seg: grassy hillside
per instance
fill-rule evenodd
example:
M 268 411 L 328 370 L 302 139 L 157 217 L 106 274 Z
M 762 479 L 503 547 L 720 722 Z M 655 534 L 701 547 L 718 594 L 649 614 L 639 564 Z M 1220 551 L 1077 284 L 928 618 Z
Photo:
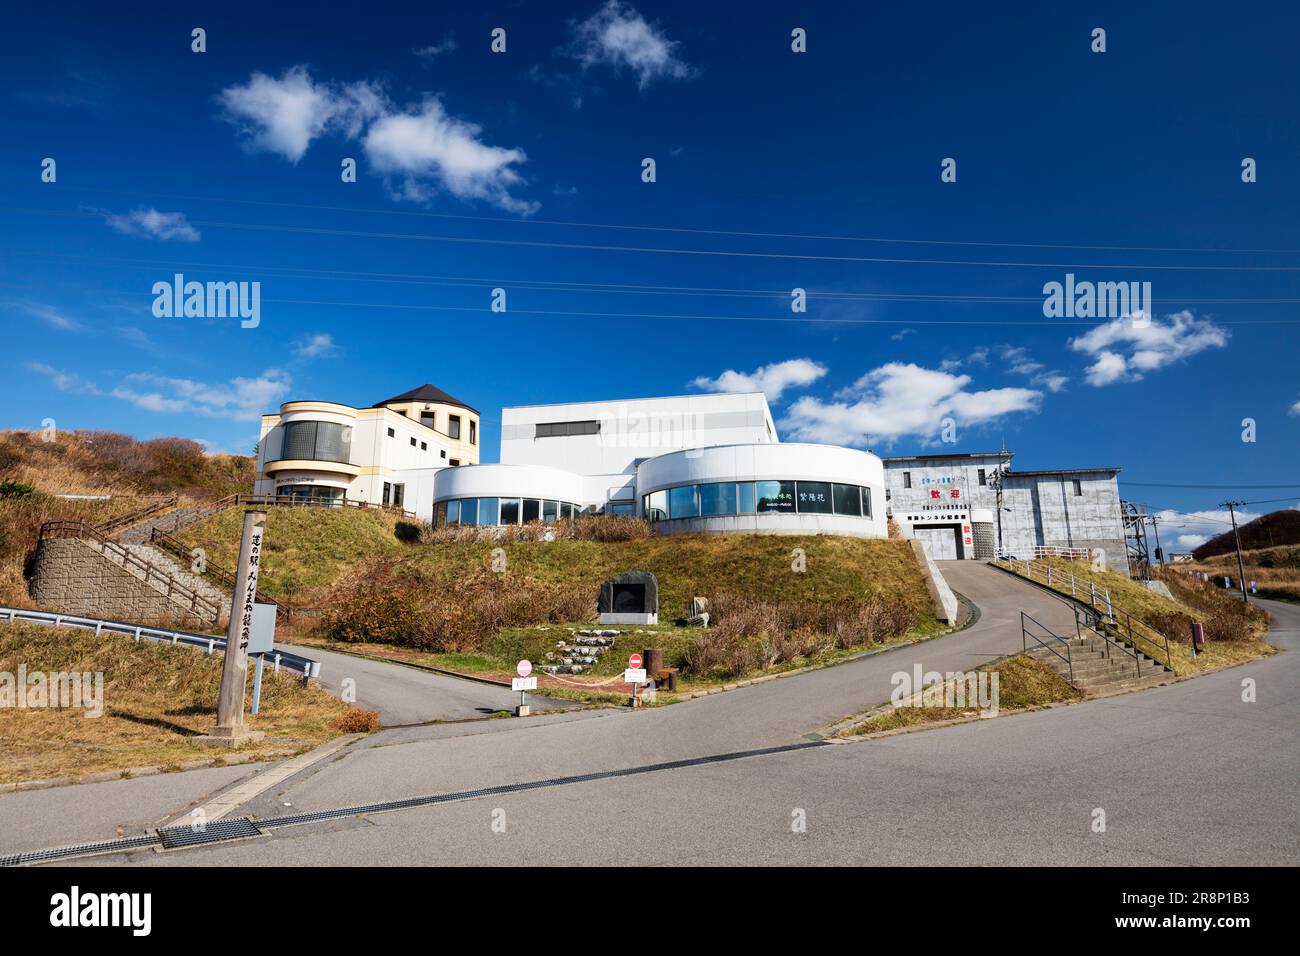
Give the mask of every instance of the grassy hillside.
M 319 590 L 355 568 L 363 560 L 397 555 L 407 547 L 396 538 L 397 518 L 376 509 L 338 509 L 270 507 L 268 511 L 259 586 L 267 595 L 309 605 L 326 598 Z M 233 570 L 237 562 L 244 509 L 231 508 L 208 518 L 177 535 L 187 546 L 204 548 L 209 562 L 227 570 Z
M 194 761 L 218 759 L 214 752 L 188 739 L 209 730 L 214 722 L 223 656 L 115 635 L 98 636 L 70 628 L 0 623 L 0 671 L 15 675 L 22 664 L 28 672 L 103 672 L 103 716 L 89 718 L 83 710 L 3 707 L 0 712 L 0 783 L 71 776 L 143 766 L 170 767 Z M 329 725 L 353 710 L 318 688 L 304 687 L 293 674 L 264 674 L 261 714 L 248 718 L 250 729 L 266 731 L 266 741 L 244 751 L 267 757 L 302 751 L 340 733 Z
M 1087 563 L 1053 559 L 1046 562 L 1108 589 L 1114 605 L 1168 637 L 1175 669 L 1180 675 L 1232 665 L 1273 652 L 1263 639 L 1268 627 L 1268 616 L 1258 608 L 1245 606 L 1221 590 L 1194 580 L 1182 572 L 1170 570 L 1161 577 L 1173 595 L 1172 600 L 1116 572 L 1094 572 Z M 1207 645 L 1201 654 L 1193 655 L 1191 647 L 1191 623 L 1195 619 L 1203 624 Z M 1141 643 L 1142 650 L 1152 656 L 1163 658 L 1154 648 Z
M 79 520 L 96 525 L 146 506 L 146 496 L 178 494 L 209 499 L 252 489 L 253 459 L 240 456 L 205 454 L 197 443 L 183 439 L 165 438 L 142 442 L 124 435 L 104 432 L 59 432 L 53 442 L 44 442 L 40 432 L 0 431 L 0 603 L 30 605 L 22 568 L 35 545 L 40 525 L 49 520 Z M 107 500 L 62 499 L 59 495 L 107 496 Z
M 1260 597 L 1300 602 L 1300 545 L 1242 551 L 1242 559 L 1247 581 L 1256 581 Z M 1234 551 L 1229 553 L 1215 556 L 1184 567 L 1205 572 L 1220 582 L 1226 574 L 1236 583 L 1239 576 L 1237 557 Z
M 1276 511 L 1239 526 L 1240 543 L 1243 550 L 1255 550 L 1288 545 L 1300 545 L 1300 510 L 1292 508 Z M 1232 531 L 1228 530 L 1204 543 L 1192 552 L 1195 561 L 1201 561 L 1231 552 L 1235 554 L 1236 540 Z

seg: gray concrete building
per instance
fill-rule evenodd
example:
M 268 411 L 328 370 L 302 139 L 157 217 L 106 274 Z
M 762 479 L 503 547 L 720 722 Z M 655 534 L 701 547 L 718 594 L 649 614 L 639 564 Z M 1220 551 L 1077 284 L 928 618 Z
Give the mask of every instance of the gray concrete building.
M 998 551 L 1029 559 L 1045 548 L 1076 552 L 1103 550 L 1109 568 L 1127 573 L 1124 529 L 1117 478 L 1119 468 L 1100 468 L 1018 471 L 1011 467 L 1012 452 L 929 455 L 883 458 L 889 513 L 905 536 L 919 540 L 935 559 L 989 559 Z

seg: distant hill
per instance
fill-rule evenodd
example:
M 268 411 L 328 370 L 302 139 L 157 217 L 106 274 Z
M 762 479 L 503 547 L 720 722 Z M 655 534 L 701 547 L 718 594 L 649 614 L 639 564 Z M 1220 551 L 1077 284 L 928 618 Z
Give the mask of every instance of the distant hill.
M 1242 525 L 1238 528 L 1242 550 L 1252 550 L 1300 543 L 1300 509 L 1287 509 L 1273 512 Z M 1233 551 L 1236 547 L 1233 532 L 1229 530 L 1206 542 L 1192 552 L 1194 559 L 1199 561 Z

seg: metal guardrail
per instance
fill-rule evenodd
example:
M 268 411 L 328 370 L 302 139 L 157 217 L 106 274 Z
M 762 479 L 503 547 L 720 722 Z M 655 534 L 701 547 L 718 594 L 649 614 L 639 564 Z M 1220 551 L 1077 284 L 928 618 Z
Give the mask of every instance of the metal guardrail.
M 91 542 L 110 560 L 116 560 L 125 569 L 134 568 L 143 573 L 145 583 L 160 583 L 166 587 L 166 596 L 170 599 L 180 596 L 181 603 L 188 602 L 190 611 L 198 617 L 216 622 L 220 620 L 222 609 L 221 605 L 204 596 L 175 578 L 172 574 L 140 558 L 127 548 L 109 539 L 101 532 L 83 521 L 55 521 L 42 524 L 38 539 L 73 538 Z
M 1073 686 L 1074 680 L 1071 643 L 1066 639 L 1056 634 L 1022 610 L 1021 614 L 1022 632 L 1022 649 L 1027 652 L 1029 639 L 1035 640 L 1037 644 L 1045 648 L 1066 663 L 1069 675 L 1069 683 Z M 1044 635 L 1064 646 L 1065 650 L 1064 654 L 1054 646 L 1048 643 L 1036 633 L 1031 633 L 1029 627 L 1031 623 Z
M 106 632 L 132 636 L 136 640 L 145 639 L 203 649 L 209 654 L 225 651 L 227 641 L 223 638 L 177 630 L 136 625 L 121 622 L 56 613 L 0 606 L 0 621 L 16 622 L 23 621 L 61 626 L 71 626 L 93 630 L 97 635 Z M 296 655 L 273 650 L 265 656 L 277 673 L 281 668 L 303 674 L 304 679 L 319 677 L 320 662 Z
M 1079 600 L 1085 600 L 1100 610 L 1103 606 L 1109 617 L 1113 605 L 1108 588 L 1098 586 L 1093 582 L 1078 577 L 1069 571 L 1035 561 L 1022 560 L 1009 557 L 999 557 L 996 563 L 1005 564 L 1008 570 L 1034 581 L 1044 584 L 1050 588 L 1068 593 Z

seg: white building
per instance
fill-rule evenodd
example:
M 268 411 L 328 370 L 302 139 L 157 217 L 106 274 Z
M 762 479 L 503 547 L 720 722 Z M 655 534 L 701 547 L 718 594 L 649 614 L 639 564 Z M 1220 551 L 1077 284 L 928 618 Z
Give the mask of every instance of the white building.
M 562 520 L 583 513 L 640 515 L 662 534 L 693 532 L 820 533 L 884 538 L 891 515 L 904 536 L 918 538 L 934 558 L 989 558 L 999 549 L 1027 558 L 1040 548 L 1105 549 L 1114 566 L 1123 566 L 1124 536 L 1115 468 L 1022 472 L 1011 470 L 1011 453 L 929 455 L 882 459 L 867 451 L 834 446 L 780 442 L 765 396 L 760 391 L 503 408 L 500 464 L 479 464 L 479 412 L 429 384 L 366 408 L 314 401 L 289 402 L 263 420 L 255 492 L 330 501 L 346 499 L 397 506 L 433 524 L 491 525 Z
M 435 480 L 435 523 L 489 524 L 555 520 L 582 511 L 645 516 L 659 533 L 705 532 L 826 533 L 885 537 L 883 468 L 879 458 L 867 452 L 831 446 L 780 443 L 765 395 L 751 392 L 503 408 L 500 464 L 478 466 L 440 473 Z
M 426 518 L 432 514 L 435 476 L 440 470 L 479 462 L 479 412 L 434 386 L 427 384 L 364 409 L 321 400 L 284 402 L 278 414 L 262 416 L 254 493 L 341 503 L 346 500 L 396 507 Z

